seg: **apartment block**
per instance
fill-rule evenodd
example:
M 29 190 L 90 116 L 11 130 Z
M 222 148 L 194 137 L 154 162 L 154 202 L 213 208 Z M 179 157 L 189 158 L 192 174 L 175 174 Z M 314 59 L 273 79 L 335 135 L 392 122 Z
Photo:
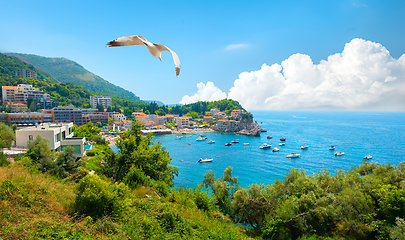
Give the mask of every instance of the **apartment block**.
M 99 104 L 103 105 L 104 109 L 109 108 L 107 107 L 112 106 L 112 101 L 111 97 L 105 96 L 90 96 L 90 106 L 93 108 L 97 108 L 98 103 Z
M 28 78 L 37 78 L 37 73 L 35 71 L 27 69 L 20 69 L 16 71 L 16 76 L 22 76 Z
M 54 122 L 54 117 L 52 113 L 42 112 L 25 112 L 21 113 L 0 113 L 0 122 L 3 122 L 10 126 L 14 124 L 16 124 L 19 126 L 25 126 L 34 125 L 42 123 L 49 123 Z

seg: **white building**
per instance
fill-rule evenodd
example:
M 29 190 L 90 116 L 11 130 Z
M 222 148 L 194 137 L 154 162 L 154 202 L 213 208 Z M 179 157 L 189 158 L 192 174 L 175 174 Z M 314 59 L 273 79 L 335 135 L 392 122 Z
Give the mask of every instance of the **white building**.
M 105 109 L 112 105 L 112 101 L 111 97 L 105 96 L 90 96 L 90 104 L 92 108 L 97 108 L 98 103 L 99 104 L 103 105 L 103 106 Z
M 113 117 L 114 122 L 121 122 L 125 120 L 126 120 L 126 116 L 123 114 L 114 114 Z
M 83 157 L 85 153 L 84 145 L 85 141 L 85 138 L 81 138 L 73 137 L 73 130 L 72 132 L 73 123 L 45 123 L 33 127 L 29 127 L 21 129 L 16 131 L 16 146 L 20 148 L 28 148 L 28 144 L 27 144 L 29 140 L 35 140 L 39 136 L 49 141 L 49 149 L 56 151 L 62 151 L 69 146 L 74 148 L 74 155 L 77 157 Z

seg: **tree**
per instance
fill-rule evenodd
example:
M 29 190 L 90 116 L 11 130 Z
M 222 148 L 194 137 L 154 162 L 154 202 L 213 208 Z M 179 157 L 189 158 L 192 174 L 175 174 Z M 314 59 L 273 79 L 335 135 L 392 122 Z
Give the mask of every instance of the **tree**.
M 15 138 L 15 134 L 12 128 L 11 128 L 4 123 L 1 122 L 0 125 L 0 149 L 6 148 L 10 148 L 12 144 L 16 139 Z
M 108 165 L 113 167 L 115 181 L 120 181 L 132 171 L 134 171 L 134 176 L 138 176 L 134 179 L 144 178 L 138 174 L 139 169 L 148 177 L 152 180 L 157 181 L 161 181 L 169 186 L 173 186 L 173 182 L 174 176 L 178 174 L 178 168 L 169 166 L 171 159 L 165 148 L 160 145 L 160 143 L 155 144 L 152 140 L 152 134 L 142 138 L 141 131 L 142 125 L 138 122 L 133 122 L 132 128 L 126 132 L 121 133 L 119 140 L 118 138 L 117 146 L 119 150 L 118 154 L 115 157 L 107 159 Z M 126 181 L 130 181 L 129 177 Z
M 73 131 L 75 136 L 80 137 L 84 137 L 89 140 L 90 138 L 91 140 L 94 136 L 99 134 L 101 130 L 91 122 L 88 122 L 88 123 L 79 127 L 76 125 L 75 124 L 72 128 Z
M 38 164 L 41 169 L 42 167 L 45 171 L 53 168 L 54 166 L 54 153 L 50 150 L 49 145 L 49 141 L 45 139 L 44 139 L 40 136 L 36 136 L 38 137 L 34 140 L 29 140 L 27 144 L 29 149 L 26 153 L 27 157 L 28 156 L 32 159 L 34 164 Z
M 215 173 L 210 170 L 202 176 L 204 176 L 203 184 L 199 186 L 201 187 L 203 186 L 207 188 L 210 188 L 212 192 L 214 197 L 215 203 L 223 213 L 227 214 L 232 216 L 232 211 L 231 202 L 233 198 L 234 193 L 239 189 L 238 181 L 238 177 L 232 177 L 232 167 L 229 167 L 224 170 L 224 174 L 220 178 L 216 179 Z
M 79 182 L 76 188 L 76 196 L 74 205 L 74 209 L 80 214 L 88 215 L 97 218 L 107 215 L 119 216 L 130 204 L 130 192 L 127 186 L 123 183 L 108 183 L 96 175 L 88 175 Z
M 77 161 L 76 163 L 76 158 L 74 155 L 74 148 L 69 146 L 69 147 L 65 148 L 64 151 L 58 153 L 54 166 L 54 168 L 50 170 L 51 174 L 53 174 L 57 175 L 62 178 L 66 178 L 67 177 L 71 174 L 77 171 L 77 168 L 83 164 L 82 160 Z
M 98 112 L 104 112 L 104 106 L 102 104 L 98 103 L 97 104 L 96 108 L 98 109 Z

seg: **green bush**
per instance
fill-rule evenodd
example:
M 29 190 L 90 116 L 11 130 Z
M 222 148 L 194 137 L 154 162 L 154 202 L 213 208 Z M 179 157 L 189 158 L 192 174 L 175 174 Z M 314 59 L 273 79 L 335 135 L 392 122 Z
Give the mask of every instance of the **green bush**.
M 95 151 L 91 150 L 87 150 L 86 153 L 87 156 L 95 156 Z
M 96 144 L 100 144 L 105 145 L 107 144 L 106 140 L 100 135 L 96 135 L 90 139 L 92 140 L 90 141 L 96 142 Z
M 117 216 L 121 214 L 129 205 L 130 201 L 130 193 L 129 189 L 125 184 L 121 183 L 116 183 L 112 184 L 103 180 L 97 175 L 86 175 L 79 183 L 76 189 L 76 197 L 74 205 L 74 209 L 80 214 L 88 215 L 97 218 L 104 216 L 110 215 Z
M 4 155 L 1 151 L 0 156 L 0 167 L 5 166 L 11 165 L 10 164 L 10 163 L 7 159 L 8 157 L 5 153 Z
M 140 169 L 134 166 L 133 166 L 128 173 L 123 179 L 123 182 L 129 186 L 131 188 L 135 188 L 141 185 L 146 186 L 150 186 L 151 184 L 151 180 L 149 176 L 146 176 L 144 172 Z

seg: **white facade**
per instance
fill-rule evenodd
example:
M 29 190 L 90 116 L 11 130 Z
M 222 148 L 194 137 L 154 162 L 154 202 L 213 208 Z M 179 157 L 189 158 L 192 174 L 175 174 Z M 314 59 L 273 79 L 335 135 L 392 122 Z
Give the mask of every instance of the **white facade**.
M 51 123 L 47 124 L 45 123 L 33 127 L 29 127 L 21 129 L 16 131 L 16 146 L 22 148 L 28 148 L 28 141 L 34 141 L 38 136 L 49 141 L 49 149 L 56 151 L 62 151 L 65 147 L 70 146 L 75 149 L 74 154 L 78 157 L 83 157 L 85 152 L 84 147 L 85 138 L 74 138 L 72 128 L 74 123 Z
M 123 114 L 114 114 L 113 117 L 114 122 L 121 122 L 125 120 L 126 120 L 126 116 Z

